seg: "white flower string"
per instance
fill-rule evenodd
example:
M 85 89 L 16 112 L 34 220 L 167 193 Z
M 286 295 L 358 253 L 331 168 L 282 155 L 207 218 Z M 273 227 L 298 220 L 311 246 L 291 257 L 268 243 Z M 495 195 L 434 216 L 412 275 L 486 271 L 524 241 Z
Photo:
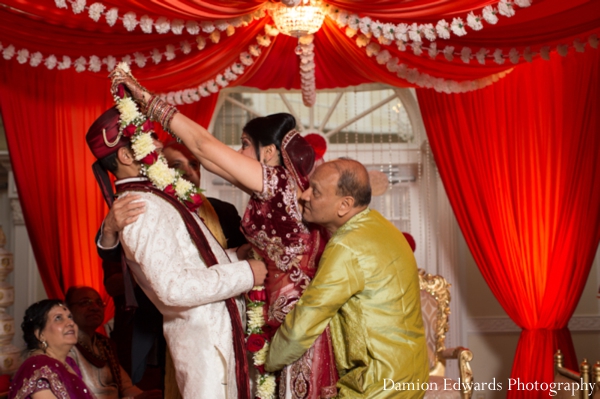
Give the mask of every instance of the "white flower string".
M 439 92 L 450 93 L 461 93 L 476 90 L 488 86 L 502 78 L 512 71 L 511 69 L 479 79 L 468 81 L 457 82 L 457 81 L 434 77 L 428 74 L 421 72 L 415 68 L 410 68 L 405 64 L 401 63 L 397 57 L 392 57 L 388 50 L 381 50 L 379 43 L 371 43 L 367 45 L 358 47 L 365 47 L 365 51 L 367 56 L 371 57 L 375 56 L 376 62 L 381 65 L 385 65 L 389 72 L 396 73 L 398 77 L 418 86 L 426 88 L 432 88 Z
M 119 126 L 119 134 L 130 139 L 135 160 L 141 163 L 141 174 L 147 177 L 155 187 L 175 197 L 187 207 L 191 212 L 195 212 L 202 203 L 201 190 L 190 182 L 182 177 L 182 172 L 171 168 L 162 154 L 158 154 L 151 133 L 153 133 L 153 123 L 146 118 L 139 110 L 137 105 L 130 96 L 126 98 L 124 88 L 120 84 L 118 92 L 113 96 L 120 115 Z M 131 71 L 126 63 L 120 63 L 119 68 L 128 73 Z
M 299 38 L 298 44 L 300 63 L 301 86 L 303 103 L 307 107 L 311 107 L 315 104 L 316 98 L 315 62 L 314 61 L 314 35 L 306 35 Z
M 367 16 L 363 17 L 328 4 L 324 5 L 329 17 L 337 23 L 340 28 L 347 28 L 347 32 L 360 32 L 364 35 L 373 36 L 382 44 L 390 44 L 395 41 L 400 41 L 406 45 L 410 40 L 413 44 L 422 43 L 423 39 L 433 42 L 438 38 L 448 40 L 452 35 L 463 36 L 467 34 L 467 27 L 475 31 L 482 30 L 484 21 L 492 25 L 498 23 L 498 16 L 511 17 L 515 15 L 516 10 L 515 5 L 519 8 L 525 8 L 531 6 L 531 0 L 500 0 L 496 6 L 488 5 L 481 10 L 481 14 L 476 14 L 472 11 L 464 17 L 465 21 L 460 17 L 455 17 L 450 23 L 443 19 L 438 21 L 435 26 L 431 23 L 426 24 L 408 23 L 393 24 L 374 20 Z
M 55 68 L 59 70 L 65 70 L 73 67 L 78 72 L 83 72 L 87 70 L 94 72 L 101 72 L 104 65 L 109 72 L 113 70 L 119 61 L 116 57 L 109 55 L 103 58 L 93 55 L 88 58 L 81 56 L 74 60 L 70 57 L 65 55 L 58 57 L 54 55 L 44 56 L 40 51 L 32 53 L 27 49 L 17 49 L 12 43 L 5 47 L 0 43 L 0 50 L 5 60 L 10 60 L 16 56 L 17 61 L 20 65 L 29 62 L 30 67 L 36 67 L 42 64 L 51 70 Z M 165 53 L 155 48 L 149 55 L 139 52 L 121 57 L 120 61 L 130 65 L 135 64 L 140 68 L 144 68 L 150 61 L 157 65 L 164 57 L 168 62 L 176 57 L 176 53 L 180 51 L 184 54 L 190 54 L 192 47 L 187 41 L 182 41 L 179 47 L 167 44 Z M 226 85 L 241 75 L 244 71 L 244 65 L 251 65 L 253 61 L 252 57 L 260 55 L 260 48 L 256 45 L 251 45 L 248 51 L 253 56 L 249 56 L 246 52 L 242 53 L 240 63 L 235 63 L 223 72 L 226 82 L 222 78 L 218 81 Z M 259 34 L 256 39 L 258 43 L 267 46 L 271 43 L 269 36 L 274 36 L 279 33 L 276 28 L 265 25 L 266 35 Z M 206 45 L 206 41 L 203 37 L 199 36 L 203 40 L 197 40 L 197 48 L 202 51 Z M 218 43 L 218 38 L 215 34 L 216 39 L 211 39 L 214 43 Z
M 265 399 L 275 399 L 276 380 L 274 374 L 264 371 L 264 365 L 269 348 L 269 343 L 263 327 L 266 323 L 264 316 L 266 309 L 266 294 L 263 286 L 255 286 L 247 295 L 247 339 L 246 343 L 248 351 L 252 353 L 253 362 L 257 369 L 258 373 L 256 380 L 257 384 L 256 398 Z
M 118 8 L 114 7 L 110 8 L 99 2 L 95 2 L 88 6 L 86 0 L 55 0 L 56 6 L 60 9 L 68 9 L 70 3 L 73 14 L 79 14 L 86 10 L 88 11 L 88 16 L 97 23 L 104 16 L 107 24 L 112 27 L 116 24 L 117 20 L 121 20 L 126 30 L 132 31 L 139 27 L 144 33 L 151 34 L 153 30 L 160 34 L 165 34 L 171 32 L 177 35 L 183 34 L 185 29 L 190 35 L 197 35 L 201 31 L 210 35 L 215 31 L 226 32 L 228 33 L 236 28 L 249 25 L 253 20 L 262 19 L 265 15 L 264 9 L 259 9 L 253 12 L 233 19 L 212 21 L 203 21 L 199 22 L 190 20 L 186 21 L 179 19 L 170 20 L 163 16 L 157 17 L 152 17 L 145 15 L 138 19 L 135 13 L 130 11 L 120 16 Z
M 217 93 L 231 82 L 236 80 L 245 72 L 246 68 L 252 65 L 256 58 L 260 56 L 262 52 L 261 47 L 269 47 L 272 43 L 271 37 L 278 35 L 279 31 L 275 28 L 269 25 L 265 25 L 265 35 L 258 35 L 256 39 L 257 43 L 249 46 L 247 51 L 241 53 L 239 59 L 214 78 L 207 81 L 196 87 L 167 93 L 163 93 L 159 95 L 161 98 L 171 104 L 190 104 L 199 101 L 202 97 L 206 97 Z
M 456 51 L 455 46 L 446 46 L 441 50 L 437 47 L 437 43 L 433 42 L 428 46 L 424 46 L 420 43 L 405 44 L 404 42 L 396 41 L 395 43 L 399 51 L 407 51 L 410 46 L 414 55 L 421 56 L 426 49 L 427 55 L 432 59 L 436 59 L 440 53 L 442 54 L 447 61 L 453 61 L 455 57 L 459 57 L 463 62 L 468 64 L 473 60 L 477 60 L 480 64 L 485 65 L 487 60 L 491 60 L 500 65 L 504 64 L 508 60 L 514 64 L 520 63 L 521 56 L 526 62 L 532 62 L 534 56 L 538 55 L 545 60 L 550 60 L 550 55 L 551 47 L 542 45 L 537 52 L 532 50 L 530 46 L 526 47 L 520 52 L 515 48 L 510 49 L 507 53 L 503 53 L 502 49 L 495 49 L 492 53 L 489 49 L 481 48 L 475 53 L 468 47 L 463 47 L 460 51 Z M 360 33 L 355 40 L 357 47 L 366 47 L 366 51 L 368 56 L 378 55 L 381 51 L 382 44 L 377 42 L 371 41 L 372 37 Z M 574 48 L 576 52 L 585 52 L 586 43 L 576 38 L 571 45 L 567 44 L 560 44 L 556 46 L 556 51 L 563 57 L 567 55 L 569 48 Z M 587 39 L 587 44 L 597 50 L 599 42 L 598 35 L 592 34 Z M 346 29 L 345 32 L 347 36 L 352 38 L 357 33 Z M 392 44 L 383 44 L 384 47 Z

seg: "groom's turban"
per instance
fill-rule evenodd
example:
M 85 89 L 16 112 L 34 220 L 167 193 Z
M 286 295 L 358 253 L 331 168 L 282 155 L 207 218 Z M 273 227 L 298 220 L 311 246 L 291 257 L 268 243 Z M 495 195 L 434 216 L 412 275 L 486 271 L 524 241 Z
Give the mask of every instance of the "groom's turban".
M 119 148 L 130 145 L 130 139 L 119 133 L 119 122 L 120 114 L 115 105 L 99 116 L 89 129 L 86 138 L 87 143 L 92 153 L 97 159 L 101 159 L 111 154 L 116 152 Z

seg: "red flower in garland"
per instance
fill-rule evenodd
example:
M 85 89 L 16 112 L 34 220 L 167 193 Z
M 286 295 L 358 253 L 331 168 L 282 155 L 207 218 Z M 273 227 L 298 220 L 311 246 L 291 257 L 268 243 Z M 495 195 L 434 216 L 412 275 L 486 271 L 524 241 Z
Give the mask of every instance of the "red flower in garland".
M 265 302 L 266 300 L 266 293 L 264 289 L 262 290 L 252 290 L 248 293 L 248 297 L 251 301 L 256 302 Z
M 184 202 L 184 203 L 191 212 L 196 212 L 203 202 L 202 197 L 199 193 L 193 193 L 195 194 L 191 194 L 189 199 L 185 201 Z
M 263 332 L 262 335 L 263 336 L 269 341 L 271 341 L 277 330 L 278 329 L 273 327 L 273 326 L 266 324 L 262 327 Z
M 125 89 L 123 84 L 119 84 L 117 88 L 117 96 L 122 99 L 125 95 Z
M 246 346 L 247 344 L 247 350 L 251 352 L 256 352 L 260 350 L 264 347 L 266 341 L 264 337 L 264 336 L 257 334 L 252 334 L 248 337 L 247 341 Z
M 152 152 L 145 156 L 141 161 L 143 163 L 147 165 L 152 165 L 158 158 L 158 154 L 156 151 L 152 151 Z
M 146 131 L 154 130 L 154 123 L 150 120 L 145 120 L 147 121 L 143 123 L 142 127 L 141 127 L 143 132 L 148 132 Z
M 136 132 L 136 126 L 132 124 L 129 125 L 123 129 L 123 133 L 124 137 L 129 138 L 131 138 Z
M 167 194 L 173 196 L 177 195 L 176 194 L 176 192 L 172 184 L 169 184 L 163 191 Z

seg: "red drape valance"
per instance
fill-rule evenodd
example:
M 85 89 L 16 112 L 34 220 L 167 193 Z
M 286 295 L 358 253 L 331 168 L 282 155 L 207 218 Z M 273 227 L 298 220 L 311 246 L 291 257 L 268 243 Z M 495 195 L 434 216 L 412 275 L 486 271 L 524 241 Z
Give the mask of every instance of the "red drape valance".
M 157 65 L 150 57 L 144 67 L 132 66 L 136 77 L 152 90 L 164 92 L 193 88 L 215 77 L 239 59 L 239 55 L 255 43 L 257 35 L 264 34 L 264 25 L 274 23 L 268 14 L 244 27 L 237 27 L 232 37 L 222 32 L 218 43 L 212 43 L 205 32 L 198 33 L 208 42 L 202 51 L 196 49 L 196 36 L 187 33 L 145 34 L 138 28 L 128 32 L 119 19 L 111 28 L 102 17 L 97 23 L 90 19 L 86 11 L 76 15 L 71 8 L 59 9 L 52 1 L 6 0 L 7 7 L 0 7 L 0 42 L 4 46 L 15 45 L 15 52 L 25 48 L 31 53 L 39 51 L 46 57 L 53 54 L 60 58 L 64 55 L 71 57 L 72 61 L 81 56 L 86 58 L 95 55 L 102 59 L 110 55 L 118 59 L 140 53 L 148 57 L 155 51 L 164 52 L 168 44 L 178 48 L 184 39 L 192 46 L 189 55 L 176 50 L 174 60 L 168 61 L 163 57 Z M 600 34 L 600 12 L 595 1 L 536 0 L 530 8 L 519 8 L 514 17 L 500 16 L 497 25 L 485 24 L 481 32 L 469 29 L 465 36 L 452 35 L 449 40 L 439 39 L 435 42 L 440 52 L 450 45 L 458 55 L 465 45 L 475 54 L 483 47 L 492 52 L 499 48 L 506 57 L 513 47 L 521 53 L 528 47 L 537 54 L 543 45 L 554 49 L 560 44 L 572 46 L 575 39 L 585 43 L 592 33 Z M 411 87 L 410 83 L 390 72 L 355 45 L 356 37 L 350 38 L 331 19 L 326 18 L 324 25 L 315 35 L 316 87 L 322 89 L 351 86 L 363 83 L 379 82 L 401 87 Z M 480 16 L 482 7 L 498 3 L 488 0 L 424 0 L 405 2 L 383 0 L 366 2 L 351 0 L 327 0 L 326 4 L 386 23 L 430 23 L 435 25 L 441 18 L 451 22 L 454 17 L 465 19 L 470 9 Z M 102 2 L 108 7 L 117 7 L 121 17 L 127 12 L 135 12 L 138 19 L 145 14 L 156 20 L 160 16 L 173 20 L 210 21 L 227 20 L 256 11 L 268 2 L 259 0 L 223 2 L 219 0 L 192 2 L 186 0 L 152 1 L 127 0 L 116 2 Z M 247 67 L 243 75 L 230 85 L 243 85 L 260 88 L 300 88 L 299 60 L 294 51 L 296 38 L 280 35 L 273 38 L 273 46 L 264 48 L 254 65 Z M 410 48 L 401 52 L 393 45 L 381 46 L 407 66 L 434 77 L 461 81 L 481 78 L 514 67 L 508 59 L 500 65 L 490 59 L 483 65 L 473 59 L 466 65 L 457 54 L 452 61 L 447 61 L 441 53 L 433 60 L 426 53 L 415 56 Z M 11 67 L 35 70 L 27 64 L 20 65 L 14 56 L 10 61 Z M 104 65 L 97 78 L 107 75 Z M 430 45 L 426 39 L 422 44 L 426 48 Z M 518 64 L 526 62 L 520 57 Z M 46 68 L 43 64 L 35 68 Z
M 523 329 L 511 376 L 526 381 L 552 381 L 552 356 L 557 347 L 566 352 L 568 363 L 576 369 L 576 361 L 567 324 L 579 300 L 600 240 L 600 172 L 597 165 L 600 154 L 600 74 L 600 51 L 591 51 L 584 54 L 572 54 L 565 58 L 554 56 L 550 63 L 538 62 L 522 66 L 489 88 L 461 95 L 443 95 L 427 90 L 418 90 L 418 97 L 429 139 L 447 193 L 468 245 L 488 285 L 510 317 Z

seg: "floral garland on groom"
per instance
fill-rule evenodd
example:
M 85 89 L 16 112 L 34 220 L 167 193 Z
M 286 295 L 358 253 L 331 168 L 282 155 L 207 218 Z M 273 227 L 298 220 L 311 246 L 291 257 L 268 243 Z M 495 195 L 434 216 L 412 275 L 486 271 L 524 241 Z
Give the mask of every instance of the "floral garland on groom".
M 182 177 L 182 172 L 169 167 L 167 162 L 163 155 L 158 153 L 152 136 L 154 124 L 143 115 L 135 102 L 131 97 L 127 96 L 123 85 L 119 85 L 117 92 L 114 96 L 115 103 L 120 115 L 120 122 L 119 134 L 130 139 L 135 160 L 142 163 L 141 174 L 147 176 L 154 186 L 168 194 L 174 196 L 192 212 L 196 212 L 202 203 L 201 190 L 189 181 Z M 131 72 L 128 64 L 122 63 L 117 66 L 127 73 Z

